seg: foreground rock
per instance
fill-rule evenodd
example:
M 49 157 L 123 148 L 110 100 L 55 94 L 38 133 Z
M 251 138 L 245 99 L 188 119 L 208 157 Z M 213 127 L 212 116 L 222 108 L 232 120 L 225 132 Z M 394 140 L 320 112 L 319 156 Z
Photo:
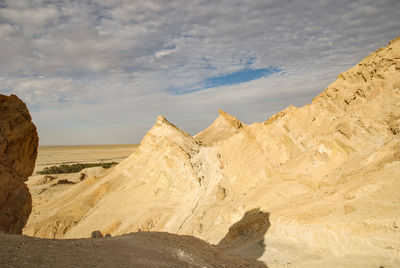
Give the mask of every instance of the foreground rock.
M 0 267 L 149 267 L 153 268 L 160 267 L 206 267 L 213 268 L 221 267 L 240 268 L 245 267 L 254 268 L 267 266 L 257 261 L 249 260 L 229 255 L 223 251 L 199 239 L 188 236 L 182 236 L 164 233 L 141 232 L 115 237 L 110 237 L 106 239 L 73 239 L 69 240 L 41 239 L 24 236 L 8 235 L 0 235 Z
M 33 172 L 37 155 L 38 139 L 36 128 L 32 122 L 29 112 L 25 104 L 19 98 L 14 95 L 9 96 L 0 95 L 0 231 L 7 233 L 21 234 L 23 228 L 31 212 L 32 206 L 31 196 L 25 182 Z

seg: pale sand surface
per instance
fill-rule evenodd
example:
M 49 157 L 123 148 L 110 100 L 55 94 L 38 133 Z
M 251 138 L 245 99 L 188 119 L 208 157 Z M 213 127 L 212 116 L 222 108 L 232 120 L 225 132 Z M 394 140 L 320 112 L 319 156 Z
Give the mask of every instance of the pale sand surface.
M 82 163 L 107 162 L 120 162 L 131 154 L 138 145 L 134 144 L 122 144 L 120 145 L 91 145 L 69 146 L 40 146 L 38 152 L 34 173 L 41 170 L 46 167 L 63 164 Z

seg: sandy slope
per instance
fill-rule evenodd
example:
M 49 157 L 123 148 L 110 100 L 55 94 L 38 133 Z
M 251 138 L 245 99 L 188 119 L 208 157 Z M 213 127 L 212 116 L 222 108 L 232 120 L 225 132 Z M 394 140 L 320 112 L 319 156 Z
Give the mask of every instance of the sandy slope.
M 396 39 L 388 46 L 377 51 L 346 72 L 339 75 L 338 79 L 309 104 L 301 108 L 291 106 L 262 123 L 247 125 L 221 111 L 220 116 L 209 128 L 192 137 L 161 117 L 143 139 L 139 147 L 110 173 L 102 177 L 73 185 L 42 208 L 46 213 L 27 224 L 25 233 L 42 237 L 87 237 L 95 228 L 116 235 L 139 230 L 164 231 L 180 234 L 190 234 L 215 244 L 223 240 L 228 228 L 250 211 L 257 209 L 269 215 L 270 226 L 263 238 L 264 247 L 259 259 L 274 267 L 313 267 L 317 266 L 336 267 L 400 267 L 400 157 L 400 39 Z M 250 256 L 259 248 L 260 238 L 247 240 L 244 247 L 234 249 Z M 260 228 L 256 223 L 250 229 L 255 232 Z

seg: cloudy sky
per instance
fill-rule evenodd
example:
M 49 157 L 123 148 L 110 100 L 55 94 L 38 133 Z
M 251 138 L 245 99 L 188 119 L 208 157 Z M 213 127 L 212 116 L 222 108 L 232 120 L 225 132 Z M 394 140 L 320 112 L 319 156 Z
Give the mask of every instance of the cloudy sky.
M 292 1 L 280 0 L 175 1 L 85 0 L 0 0 L 0 94 L 17 94 L 26 102 L 39 131 L 41 145 L 129 143 L 138 143 L 160 114 L 192 135 L 208 126 L 218 115 L 217 108 L 222 109 L 247 123 L 266 120 L 269 116 L 291 104 L 300 106 L 309 102 L 341 73 L 354 65 L 369 54 L 400 35 L 400 0 L 323 0 L 319 1 L 301 0 Z

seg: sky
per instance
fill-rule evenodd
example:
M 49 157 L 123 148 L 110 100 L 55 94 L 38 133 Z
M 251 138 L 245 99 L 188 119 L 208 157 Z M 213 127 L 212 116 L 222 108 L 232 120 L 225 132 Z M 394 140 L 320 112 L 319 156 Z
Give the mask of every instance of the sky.
M 203 0 L 185 1 L 161 0 L 157 1 L 103 0 L 0 0 L 0 94 L 16 94 L 26 103 L 38 129 L 41 145 L 116 144 L 138 143 L 155 122 L 158 115 L 163 115 L 171 122 L 193 135 L 205 128 L 218 117 L 217 109 L 222 109 L 246 123 L 261 122 L 289 105 L 301 106 L 309 102 L 337 78 L 338 74 L 345 71 L 376 50 L 400 35 L 400 0 L 323 0 L 319 1 L 301 0 L 292 1 L 280 0 L 225 0 L 217 1 Z

